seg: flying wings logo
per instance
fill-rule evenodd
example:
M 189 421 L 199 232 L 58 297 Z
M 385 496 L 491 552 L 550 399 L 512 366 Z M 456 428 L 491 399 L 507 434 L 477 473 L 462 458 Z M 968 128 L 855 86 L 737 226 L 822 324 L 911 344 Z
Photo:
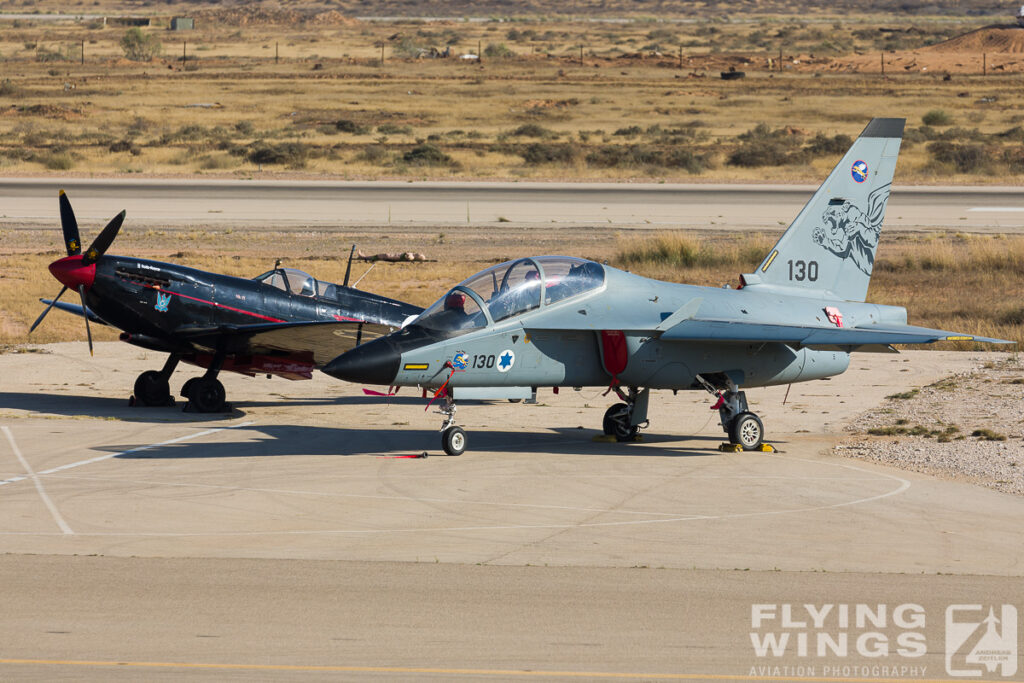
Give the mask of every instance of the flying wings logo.
M 862 160 L 856 160 L 851 168 L 851 174 L 854 181 L 858 183 L 862 183 L 867 179 L 869 170 L 866 162 Z
M 171 297 L 171 294 L 167 293 L 166 294 L 157 292 L 156 299 L 155 310 L 162 313 L 167 312 Z
M 976 677 L 997 672 L 1002 676 L 1013 676 L 1017 670 L 1017 611 L 1014 605 L 1002 604 L 998 617 L 993 606 L 988 606 L 987 615 L 983 605 L 978 604 L 950 605 L 946 611 L 946 670 L 950 675 Z
M 823 225 L 815 228 L 812 232 L 813 241 L 841 259 L 850 259 L 861 271 L 870 276 L 872 272 L 875 252 L 878 243 L 891 183 L 874 190 L 868 196 L 866 213 L 849 201 L 828 205 L 822 216 Z

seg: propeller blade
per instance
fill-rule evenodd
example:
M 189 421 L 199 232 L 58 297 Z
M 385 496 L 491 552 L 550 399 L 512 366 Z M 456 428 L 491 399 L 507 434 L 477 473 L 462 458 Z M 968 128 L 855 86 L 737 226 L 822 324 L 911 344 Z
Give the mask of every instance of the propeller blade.
M 125 218 L 126 213 L 124 210 L 113 218 L 95 239 L 86 252 L 82 260 L 82 265 L 90 265 L 96 262 L 106 252 L 118 233 Z
M 79 285 L 78 292 L 79 292 L 83 309 L 83 315 L 85 319 L 89 349 L 91 357 L 93 354 L 93 345 L 88 315 L 86 311 L 87 307 L 85 295 L 85 289 L 84 285 Z
M 37 327 L 60 298 L 67 290 L 67 286 L 64 286 L 33 324 L 30 328 L 29 335 Z
M 69 200 L 64 190 L 62 188 L 59 192 L 59 198 L 60 214 L 63 233 L 68 256 L 77 255 L 81 253 L 81 244 L 77 222 Z

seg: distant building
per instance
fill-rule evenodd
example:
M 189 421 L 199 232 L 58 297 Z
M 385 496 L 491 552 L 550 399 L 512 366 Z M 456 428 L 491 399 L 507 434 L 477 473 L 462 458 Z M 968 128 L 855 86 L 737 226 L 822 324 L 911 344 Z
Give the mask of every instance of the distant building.
M 190 17 L 175 17 L 171 19 L 170 28 L 173 31 L 190 30 L 194 30 L 195 26 L 194 18 Z

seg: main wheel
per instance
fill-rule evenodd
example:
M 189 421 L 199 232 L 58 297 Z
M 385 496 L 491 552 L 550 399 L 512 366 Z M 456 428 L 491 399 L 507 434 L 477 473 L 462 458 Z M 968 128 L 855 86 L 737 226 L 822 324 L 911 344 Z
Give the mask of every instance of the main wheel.
M 144 406 L 165 406 L 174 403 L 170 395 L 168 380 L 157 371 L 146 371 L 139 375 L 134 384 L 134 393 L 137 404 Z
M 630 419 L 629 408 L 626 403 L 619 403 L 612 406 L 606 411 L 603 421 L 603 430 L 605 435 L 614 436 L 618 442 L 622 442 L 631 441 L 635 439 L 639 431 L 639 427 L 630 425 Z
M 442 446 L 444 451 L 449 455 L 454 456 L 458 456 L 464 453 L 467 445 L 467 437 L 465 432 L 461 427 L 455 426 L 450 426 L 442 432 Z
M 199 377 L 190 383 L 188 396 L 191 406 L 196 412 L 205 413 L 221 412 L 225 406 L 226 392 L 221 382 L 215 378 Z
M 763 439 L 763 426 L 761 420 L 754 414 L 747 411 L 736 416 L 730 424 L 729 435 L 731 442 L 742 446 L 745 451 L 757 450 L 761 446 Z

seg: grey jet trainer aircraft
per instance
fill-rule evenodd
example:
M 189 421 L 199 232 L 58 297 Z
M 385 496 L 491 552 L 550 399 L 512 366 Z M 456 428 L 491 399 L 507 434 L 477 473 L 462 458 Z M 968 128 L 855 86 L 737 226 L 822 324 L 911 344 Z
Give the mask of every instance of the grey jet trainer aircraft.
M 442 445 L 447 454 L 462 454 L 467 442 L 465 431 L 454 424 L 457 399 L 517 399 L 534 397 L 537 387 L 609 386 L 622 400 L 607 410 L 602 429 L 622 442 L 633 439 L 646 424 L 650 389 L 707 390 L 716 396 L 722 426 L 732 443 L 749 451 L 762 448 L 764 426 L 750 410 L 742 387 L 760 387 L 826 378 L 846 371 L 852 351 L 891 351 L 894 344 L 916 344 L 947 340 L 1011 343 L 1000 340 L 908 325 L 906 308 L 864 303 L 904 128 L 904 119 L 878 118 L 873 119 L 754 272 L 742 275 L 739 289 L 703 287 L 653 280 L 579 258 L 552 256 L 519 259 L 488 268 L 459 284 L 402 329 L 344 353 L 324 367 L 325 373 L 350 382 L 434 389 L 443 416 Z

